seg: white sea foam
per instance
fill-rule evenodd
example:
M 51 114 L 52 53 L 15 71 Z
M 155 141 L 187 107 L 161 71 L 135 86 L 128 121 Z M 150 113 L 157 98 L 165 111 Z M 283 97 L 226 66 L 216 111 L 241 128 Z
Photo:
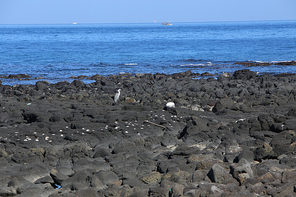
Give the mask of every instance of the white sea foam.
M 213 65 L 212 62 L 207 62 L 207 63 L 193 64 L 182 64 L 179 66 L 212 66 Z
M 286 60 L 288 61 L 270 61 L 270 63 L 277 63 L 288 62 L 292 62 L 290 61 Z
M 127 65 L 134 66 L 139 64 L 136 63 L 126 63 L 123 65 Z
M 206 64 L 182 64 L 179 66 L 204 66 Z

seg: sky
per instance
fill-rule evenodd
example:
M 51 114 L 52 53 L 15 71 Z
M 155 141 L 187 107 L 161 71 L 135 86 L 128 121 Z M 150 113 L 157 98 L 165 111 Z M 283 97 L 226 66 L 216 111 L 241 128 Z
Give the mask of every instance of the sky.
M 296 0 L 0 0 L 0 24 L 64 24 L 76 22 L 79 23 L 147 23 L 155 21 L 160 22 L 168 21 L 175 22 L 200 22 L 223 21 L 246 21 L 269 20 L 296 20 Z

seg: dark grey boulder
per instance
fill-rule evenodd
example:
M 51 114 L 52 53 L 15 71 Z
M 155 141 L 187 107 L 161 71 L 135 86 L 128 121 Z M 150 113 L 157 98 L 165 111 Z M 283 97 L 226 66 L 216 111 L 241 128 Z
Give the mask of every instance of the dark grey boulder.
M 272 147 L 275 158 L 283 154 L 290 154 L 294 152 L 295 151 L 295 147 L 292 143 L 296 140 L 296 135 L 294 131 L 290 130 L 286 130 L 282 132 L 274 136 L 275 137 L 271 140 L 270 145 Z
M 243 149 L 239 154 L 239 156 L 238 154 L 234 160 L 237 164 L 241 159 L 245 159 L 249 162 L 253 162 L 254 160 L 254 154 L 251 150 L 245 149 Z
M 38 184 L 42 184 L 47 183 L 54 184 L 54 181 L 51 176 L 46 176 L 41 178 L 40 178 L 33 183 Z
M 122 182 L 123 185 L 127 185 L 131 187 L 132 188 L 137 188 L 143 190 L 148 189 L 148 185 L 146 184 L 142 181 L 135 177 L 129 177 L 125 179 Z
M 220 99 L 215 105 L 212 110 L 215 113 L 222 112 L 224 109 L 229 108 L 232 106 L 233 106 L 234 102 L 231 98 L 223 98 L 225 99 Z
M 83 170 L 78 172 L 73 176 L 63 181 L 61 185 L 63 189 L 64 188 L 69 188 L 72 190 L 81 190 L 89 188 L 92 183 L 93 179 L 92 172 L 89 170 Z M 96 181 L 96 185 L 98 182 L 99 181 Z
M 206 175 L 207 177 L 208 171 L 209 170 L 196 170 L 192 175 L 192 182 L 194 182 L 198 183 L 205 179 Z
M 162 161 L 158 163 L 157 168 L 158 172 L 163 173 L 171 172 L 177 170 L 177 166 L 178 166 L 176 163 L 172 162 L 169 160 L 165 161 Z
M 38 184 L 32 185 L 32 186 L 27 188 L 23 191 L 18 196 L 24 197 L 28 196 L 37 197 L 46 197 L 54 193 L 55 191 L 51 184 L 47 183 L 45 184 Z
M 267 143 L 264 143 L 264 144 L 257 147 L 254 151 L 254 158 L 255 160 L 259 160 L 259 161 L 263 159 L 270 158 L 274 156 L 273 148 Z
M 137 189 L 137 190 L 133 192 L 130 196 L 131 197 L 136 197 L 143 196 L 144 197 L 149 196 L 149 189 Z
M 58 171 L 54 169 L 51 169 L 50 171 L 50 175 L 56 184 L 61 185 L 63 181 L 64 181 L 69 178 L 69 177 Z
M 112 152 L 113 154 L 117 154 L 123 152 L 138 152 L 140 151 L 138 147 L 136 147 L 135 143 L 129 140 L 123 139 L 119 142 L 118 142 Z
M 245 159 L 243 157 L 236 165 L 235 163 L 230 165 L 230 172 L 235 179 L 241 184 L 243 184 L 243 183 L 246 179 L 253 178 L 254 176 L 253 170 L 250 163 Z
M 252 78 L 255 78 L 257 74 L 255 74 L 257 73 L 249 70 L 249 69 L 245 69 L 243 70 L 239 70 L 234 72 L 233 75 L 234 79 L 237 79 L 248 80 Z
M 94 174 L 94 175 L 98 177 L 102 182 L 104 184 L 109 185 L 114 182 L 119 181 L 119 179 L 115 173 L 111 171 L 101 171 Z
M 83 81 L 79 80 L 73 80 L 75 81 L 71 82 L 71 85 L 73 85 L 77 88 L 84 88 L 85 85 Z
M 225 184 L 234 182 L 234 181 L 232 177 L 224 168 L 217 164 L 214 164 L 211 169 L 208 173 L 207 175 L 210 179 L 212 182 L 216 183 Z
M 91 197 L 99 197 L 98 193 L 97 193 L 96 189 L 92 188 L 88 188 L 86 189 L 80 190 L 76 192 L 76 196 Z
M 154 197 L 158 196 L 169 197 L 169 189 L 157 187 L 150 187 L 149 190 L 148 194 L 150 194 L 148 195 Z
M 39 91 L 41 91 L 49 87 L 48 86 L 49 83 L 45 81 L 38 81 L 37 83 L 36 81 L 35 87 L 36 85 L 36 90 Z

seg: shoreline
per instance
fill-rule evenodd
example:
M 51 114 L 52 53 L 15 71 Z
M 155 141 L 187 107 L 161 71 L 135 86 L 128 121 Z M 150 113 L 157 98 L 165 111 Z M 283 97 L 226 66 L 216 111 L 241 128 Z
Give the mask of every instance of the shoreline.
M 102 77 L 107 77 L 105 78 L 117 76 L 126 77 L 134 77 L 138 75 L 146 75 L 151 73 L 127 73 L 119 74 L 121 73 L 115 74 L 103 75 L 97 74 L 90 76 L 86 75 L 72 76 L 62 79 L 54 78 L 48 78 L 40 76 L 36 76 L 34 77 L 28 74 L 21 73 L 19 74 L 15 74 L 1 75 L 0 80 L 8 85 L 33 85 L 37 82 L 41 80 L 45 80 L 51 83 L 57 83 L 63 81 L 68 81 L 72 82 L 74 80 L 81 80 L 85 83 L 89 84 L 98 80 Z M 267 67 L 275 65 L 282 66 L 292 66 L 296 65 L 295 59 L 290 61 L 272 61 L 268 62 L 254 61 L 250 61 L 234 62 L 233 65 L 238 65 L 245 66 L 245 69 L 260 67 Z M 191 71 L 196 69 L 189 69 L 183 72 L 178 72 L 180 73 L 192 72 L 192 74 L 195 78 L 212 77 L 216 77 L 222 74 L 206 72 L 201 73 L 197 72 L 193 72 Z M 264 74 L 273 75 L 277 75 L 279 76 L 283 74 L 293 74 L 293 72 L 281 73 L 276 74 L 268 72 L 264 72 L 259 75 L 266 75 Z M 233 72 L 228 72 L 223 74 L 233 75 Z M 172 73 L 174 74 L 164 74 L 166 75 L 174 75 L 179 73 Z M 163 74 L 165 73 L 154 73 L 157 74 Z M 236 70 L 242 70 L 241 68 Z
M 246 69 L 236 71 L 232 74 L 225 74 L 213 77 L 196 79 L 197 74 L 190 71 L 170 75 L 162 74 L 113 75 L 108 77 L 97 75 L 95 82 L 88 84 L 75 78 L 72 82 L 63 81 L 53 84 L 40 80 L 34 85 L 0 85 L 0 173 L 0 195 L 45 196 L 107 196 L 113 194 L 117 196 L 180 196 L 220 195 L 233 196 L 270 196 L 295 194 L 296 176 L 295 157 L 296 145 L 296 78 L 296 74 L 266 75 L 259 75 L 255 72 Z M 119 100 L 114 104 L 114 96 L 118 89 L 122 89 Z M 175 107 L 166 107 L 167 102 L 173 102 Z

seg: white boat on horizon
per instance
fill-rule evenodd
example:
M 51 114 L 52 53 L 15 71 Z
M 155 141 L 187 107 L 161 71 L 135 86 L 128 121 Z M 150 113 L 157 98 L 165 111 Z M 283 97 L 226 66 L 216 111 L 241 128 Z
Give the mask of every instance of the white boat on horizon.
M 162 25 L 167 26 L 168 25 L 169 26 L 173 24 L 170 22 L 163 22 Z

